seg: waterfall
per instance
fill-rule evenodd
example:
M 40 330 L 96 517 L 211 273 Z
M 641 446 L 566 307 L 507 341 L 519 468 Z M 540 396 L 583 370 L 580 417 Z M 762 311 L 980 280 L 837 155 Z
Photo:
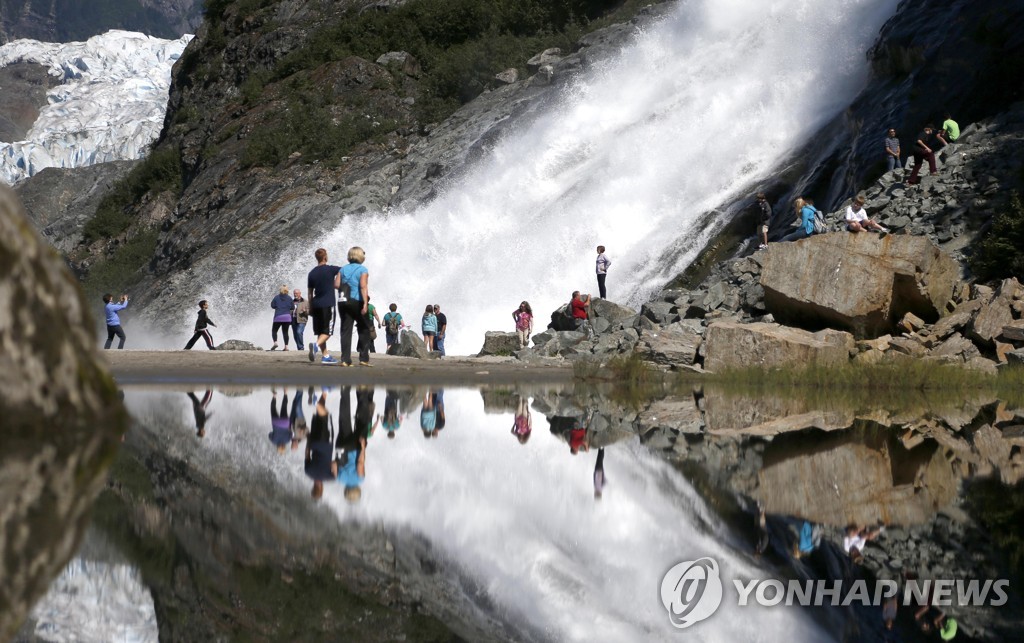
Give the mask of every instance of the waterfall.
M 426 303 L 440 303 L 449 320 L 448 352 L 456 354 L 476 353 L 487 330 L 513 330 L 511 312 L 523 299 L 533 305 L 538 333 L 546 325 L 548 313 L 568 300 L 573 290 L 596 294 L 595 247 L 603 244 L 612 263 L 608 278 L 608 299 L 636 307 L 686 267 L 720 225 L 698 226 L 702 216 L 728 200 L 749 193 L 816 132 L 850 104 L 868 80 L 866 53 L 886 19 L 895 12 L 898 0 L 771 0 L 682 0 L 671 14 L 639 35 L 618 57 L 591 70 L 534 122 L 508 134 L 466 174 L 425 207 L 372 216 L 346 217 L 318 244 L 329 249 L 333 262 L 343 262 L 348 246 L 359 245 L 367 251 L 371 295 L 383 314 L 391 301 L 416 328 Z M 303 286 L 312 256 L 313 247 L 288 250 L 267 272 Z M 252 300 L 225 304 L 236 336 L 265 337 L 270 316 L 253 321 Z M 255 292 L 251 285 L 214 288 L 214 292 Z M 267 302 L 276 291 L 271 282 L 266 290 Z

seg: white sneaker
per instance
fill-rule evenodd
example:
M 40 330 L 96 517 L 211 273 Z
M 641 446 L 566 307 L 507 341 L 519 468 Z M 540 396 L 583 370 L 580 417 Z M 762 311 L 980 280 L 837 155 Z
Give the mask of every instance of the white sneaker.
M 758 249 L 761 250 L 767 249 L 767 244 L 762 244 L 764 243 L 760 244 Z

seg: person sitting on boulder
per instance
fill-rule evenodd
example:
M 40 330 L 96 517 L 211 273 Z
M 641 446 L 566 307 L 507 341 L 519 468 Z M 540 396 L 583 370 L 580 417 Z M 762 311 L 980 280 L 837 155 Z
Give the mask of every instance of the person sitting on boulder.
M 590 295 L 581 295 L 579 291 L 573 291 L 570 303 L 571 312 L 575 324 L 576 330 L 587 333 L 591 337 L 593 333 L 588 322 L 589 312 L 589 308 L 591 301 Z
M 798 198 L 794 203 L 794 208 L 797 214 L 801 219 L 800 226 L 794 231 L 780 239 L 781 242 L 795 241 L 809 237 L 814 233 L 814 217 L 816 210 L 813 205 L 813 200 L 809 199 Z
M 872 230 L 880 232 L 881 236 L 885 236 L 889 231 L 888 229 L 869 218 L 864 209 L 865 198 L 861 195 L 858 195 L 847 209 L 845 214 L 846 228 L 849 232 L 856 233 L 863 231 Z
M 942 129 L 937 132 L 937 137 L 942 143 L 945 146 L 956 141 L 960 135 L 960 129 L 958 124 L 952 118 L 950 114 L 946 112 L 942 125 Z

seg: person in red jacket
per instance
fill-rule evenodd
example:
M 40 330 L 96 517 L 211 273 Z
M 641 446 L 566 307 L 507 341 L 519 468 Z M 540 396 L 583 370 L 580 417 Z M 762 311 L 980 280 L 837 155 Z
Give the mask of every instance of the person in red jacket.
M 579 291 L 574 291 L 570 303 L 570 308 L 572 316 L 574 320 L 576 329 L 583 332 L 586 332 L 588 336 L 592 336 L 593 334 L 588 321 L 591 299 L 589 295 L 581 295 Z

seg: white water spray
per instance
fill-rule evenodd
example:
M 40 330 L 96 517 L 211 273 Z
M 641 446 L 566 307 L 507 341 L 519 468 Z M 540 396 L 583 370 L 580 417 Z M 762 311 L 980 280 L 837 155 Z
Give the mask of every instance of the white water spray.
M 714 229 L 696 230 L 700 216 L 750 189 L 854 99 L 867 80 L 866 52 L 886 19 L 894 13 L 898 0 L 842 0 L 827 3 L 808 0 L 683 0 L 671 15 L 641 35 L 614 60 L 579 80 L 557 105 L 521 131 L 511 133 L 456 184 L 423 209 L 370 217 L 346 217 L 322 243 L 339 262 L 352 244 L 366 248 L 371 295 L 383 314 L 389 302 L 397 302 L 407 321 L 416 325 L 426 303 L 440 303 L 449 320 L 448 351 L 458 355 L 477 351 L 487 330 L 513 330 L 511 312 L 524 298 L 533 305 L 538 333 L 546 325 L 548 313 L 568 300 L 572 290 L 597 293 L 594 271 L 595 246 L 604 244 L 613 263 L 608 278 L 609 299 L 636 306 L 691 262 Z M 304 286 L 313 247 L 290 250 L 254 280 L 213 288 L 211 292 L 265 292 L 268 303 L 282 280 Z M 272 313 L 254 319 L 252 299 L 224 303 L 232 336 L 266 337 Z

